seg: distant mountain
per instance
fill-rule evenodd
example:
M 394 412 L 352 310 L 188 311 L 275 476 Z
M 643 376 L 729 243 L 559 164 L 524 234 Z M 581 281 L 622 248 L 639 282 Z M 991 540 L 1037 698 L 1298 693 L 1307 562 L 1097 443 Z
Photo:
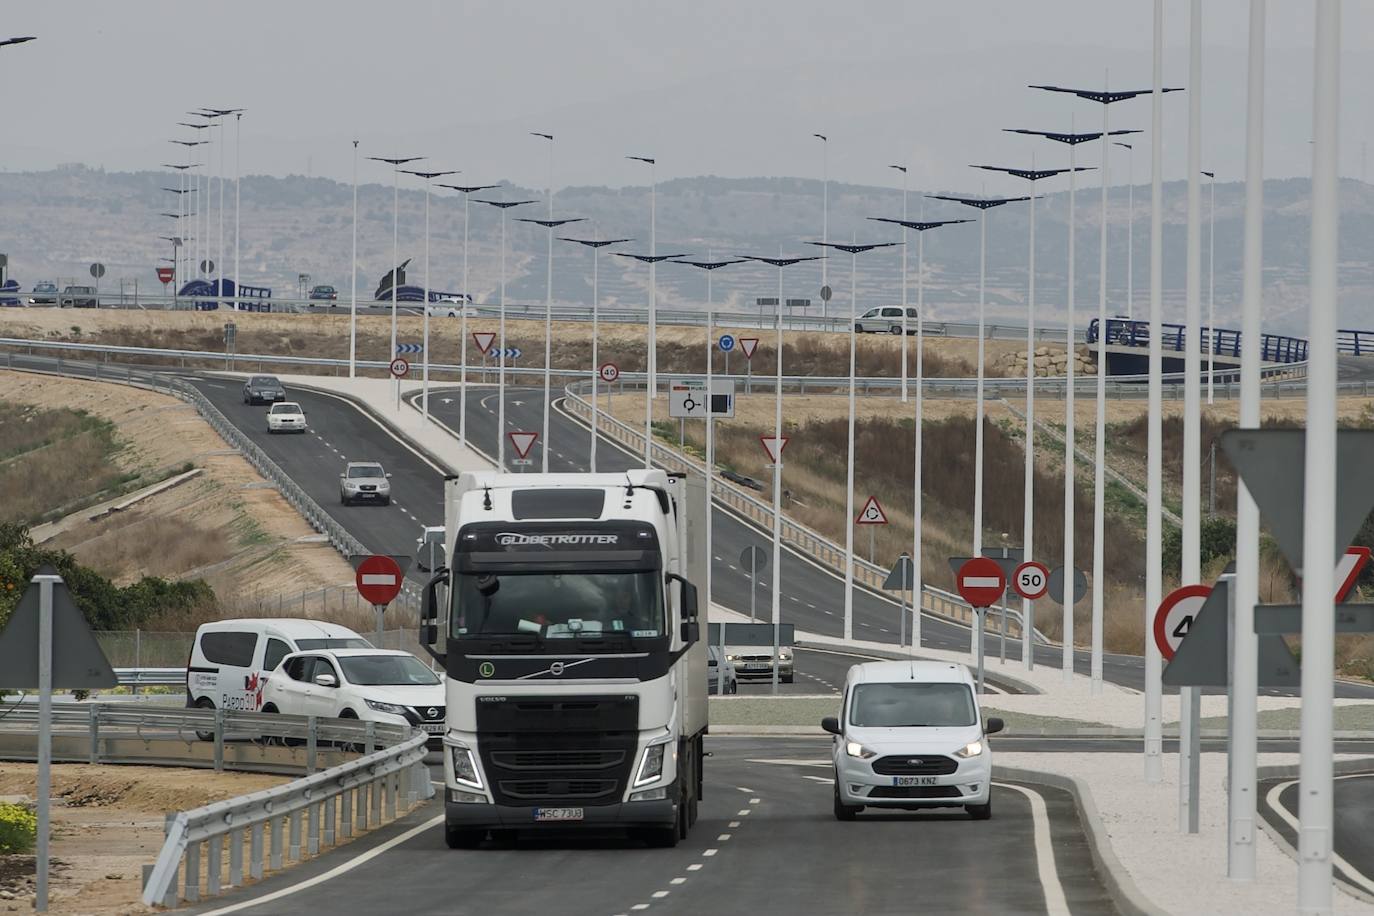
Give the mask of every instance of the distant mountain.
M 153 269 L 172 249 L 157 237 L 174 235 L 175 220 L 158 215 L 175 209 L 177 176 L 169 172 L 110 173 L 68 165 L 48 172 L 0 173 L 0 251 L 9 254 L 9 273 L 28 289 L 37 280 L 85 277 L 89 264 L 98 260 L 108 267 L 101 287 L 159 288 Z M 814 254 L 821 234 L 821 183 L 794 178 L 725 179 L 710 176 L 664 182 L 656 191 L 657 252 L 711 256 Z M 241 282 L 293 294 L 299 273 L 335 286 L 347 301 L 352 233 L 352 187 L 326 178 L 252 176 L 241 180 Z M 475 195 L 471 208 L 470 290 L 480 301 L 495 302 L 500 290 L 500 213 L 477 199 L 537 201 L 508 211 L 508 296 L 513 302 L 544 300 L 545 229 L 517 220 L 547 216 L 544 192 L 507 185 Z M 633 237 L 636 241 L 600 253 L 600 290 L 604 302 L 644 304 L 650 269 L 613 251 L 644 253 L 649 249 L 649 188 L 570 187 L 555 195 L 555 216 L 586 218 L 557 230 L 558 235 Z M 1309 184 L 1304 178 L 1266 182 L 1265 285 L 1267 328 L 1302 333 L 1306 324 Z M 1374 186 L 1347 179 L 1341 186 L 1342 326 L 1374 328 Z M 979 226 L 971 223 L 929 231 L 925 240 L 927 313 L 938 319 L 972 318 L 977 304 Z M 1016 203 L 989 211 L 987 293 L 989 320 L 1025 320 L 1028 204 Z M 1062 180 L 1040 183 L 1045 196 L 1037 203 L 1037 303 L 1041 322 L 1062 324 L 1066 314 L 1068 197 Z M 901 216 L 901 191 L 832 182 L 829 192 L 830 240 L 900 241 L 900 230 L 865 218 Z M 1240 290 L 1243 184 L 1217 185 L 1215 303 L 1219 323 L 1235 324 Z M 392 264 L 392 187 L 371 183 L 359 189 L 358 291 L 365 298 Z M 462 196 L 438 189 L 431 198 L 430 286 L 454 292 L 462 289 Z M 1097 310 L 1100 194 L 1089 172 L 1077 194 L 1076 301 L 1080 324 Z M 1164 186 L 1164 298 L 1166 319 L 1181 320 L 1184 300 L 1186 186 L 1172 181 Z M 1108 199 L 1108 312 L 1126 313 L 1128 190 L 1113 186 Z M 716 305 L 752 310 L 755 297 L 777 295 L 777 271 L 767 266 L 741 263 L 713 272 Z M 900 298 L 900 252 L 894 247 L 858 256 L 858 304 L 862 308 Z M 424 284 L 424 193 L 409 176 L 401 193 L 398 260 L 412 259 L 407 281 Z M 555 299 L 590 303 L 592 254 L 580 246 L 554 241 Z M 1135 314 L 1143 316 L 1148 303 L 1149 186 L 1136 185 L 1133 241 Z M 658 269 L 659 304 L 698 306 L 707 297 L 704 271 L 663 263 Z M 219 255 L 219 186 L 210 192 L 212 259 L 234 266 L 234 184 L 225 183 L 224 256 Z M 784 270 L 784 296 L 819 298 L 822 269 L 818 262 Z M 839 313 L 849 310 L 850 257 L 833 251 L 824 268 Z M 977 217 L 976 211 L 911 192 L 908 215 L 935 219 Z M 1207 300 L 1207 190 L 1203 185 L 1203 315 Z M 909 299 L 916 302 L 916 233 L 909 251 Z

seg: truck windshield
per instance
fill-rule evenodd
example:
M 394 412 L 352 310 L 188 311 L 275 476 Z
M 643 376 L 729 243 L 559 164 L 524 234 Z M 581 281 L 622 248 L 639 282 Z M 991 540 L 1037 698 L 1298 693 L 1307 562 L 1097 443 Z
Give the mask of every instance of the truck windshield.
M 959 683 L 907 683 L 869 683 L 856 686 L 850 708 L 850 725 L 862 727 L 951 727 L 974 725 L 977 719 L 971 692 L 967 686 Z
M 590 637 L 623 634 L 633 637 L 661 637 L 666 633 L 659 573 L 647 571 L 620 573 L 477 573 L 457 575 L 453 591 L 452 634 L 456 638 L 480 636 L 536 636 L 548 639 Z

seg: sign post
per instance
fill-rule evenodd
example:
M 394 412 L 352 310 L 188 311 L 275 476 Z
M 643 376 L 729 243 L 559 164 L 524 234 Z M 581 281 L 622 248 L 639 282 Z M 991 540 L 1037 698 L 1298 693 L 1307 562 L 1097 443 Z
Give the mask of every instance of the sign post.
M 725 355 L 724 373 L 729 376 L 729 355 L 731 351 L 735 349 L 736 342 L 736 338 L 729 334 L 722 334 L 719 339 L 719 348 Z
M 1025 602 L 1023 610 L 1022 633 L 1023 666 L 1028 670 L 1034 670 L 1034 639 L 1035 601 L 1045 595 L 1048 591 L 1049 571 L 1044 565 L 1034 561 L 1025 561 L 1013 571 L 1012 587 Z
M 868 526 L 870 545 L 870 551 L 869 562 L 873 564 L 875 555 L 875 534 L 877 526 L 889 523 L 884 511 L 875 496 L 870 496 L 861 509 L 858 516 L 855 520 L 855 524 Z
M 1000 615 L 999 664 L 1004 665 L 1007 636 L 1007 589 L 1009 591 L 1014 572 L 1024 560 L 1024 552 L 1023 548 L 1007 547 L 984 547 L 981 554 L 997 562 L 1007 581 L 1001 600 Z
M 751 575 L 750 600 L 750 623 L 756 622 L 756 588 L 757 574 L 765 569 L 768 561 L 767 554 L 763 549 L 755 545 L 750 545 L 744 548 L 740 556 L 741 567 Z
M 956 586 L 960 596 L 974 608 L 977 615 L 977 688 L 981 695 L 984 685 L 984 658 L 983 635 L 986 608 L 994 604 L 1006 589 L 1006 577 L 1000 565 L 996 560 L 986 557 L 951 557 L 950 564 L 955 572 Z
M 355 584 L 362 598 L 374 607 L 376 622 L 376 647 L 383 648 L 384 629 L 383 622 L 384 611 L 400 592 L 403 581 L 403 570 L 396 560 L 386 555 L 372 555 L 364 558 L 356 565 Z
M 758 338 L 739 338 L 737 342 L 746 359 L 746 393 L 752 393 L 751 385 L 752 377 L 752 357 L 756 349 L 759 342 Z
M 884 590 L 896 590 L 899 594 L 900 613 L 899 624 L 899 646 L 906 646 L 906 592 L 910 590 L 914 591 L 914 568 L 911 556 L 903 552 L 893 566 L 883 586 Z M 920 614 L 920 609 L 913 594 L 913 614 Z M 919 631 L 913 626 L 912 632 L 914 637 Z M 912 648 L 919 648 L 913 638 Z

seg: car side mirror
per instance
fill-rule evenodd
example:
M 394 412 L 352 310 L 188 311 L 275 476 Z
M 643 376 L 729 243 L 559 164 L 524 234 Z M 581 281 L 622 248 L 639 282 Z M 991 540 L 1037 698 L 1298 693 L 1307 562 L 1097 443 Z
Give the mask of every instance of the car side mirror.
M 344 473 L 340 473 L 339 475 L 339 479 L 341 480 L 345 479 L 346 475 Z
M 840 735 L 842 732 L 838 718 L 832 716 L 822 718 L 820 725 L 824 731 L 833 735 Z
M 1005 726 L 1004 719 L 997 717 L 991 717 L 985 720 L 984 734 L 989 735 L 995 734 L 1004 730 Z
M 314 676 L 313 682 L 318 686 L 332 688 L 337 686 L 337 679 L 333 674 L 323 673 Z
M 393 476 L 392 473 L 388 472 L 386 474 L 385 472 L 385 477 L 389 479 Z

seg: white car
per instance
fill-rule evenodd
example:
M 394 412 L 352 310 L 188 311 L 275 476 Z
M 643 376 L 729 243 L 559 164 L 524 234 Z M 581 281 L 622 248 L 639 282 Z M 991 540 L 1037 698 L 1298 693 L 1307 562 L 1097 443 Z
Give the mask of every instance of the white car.
M 449 317 L 456 318 L 465 315 L 469 317 L 478 317 L 477 311 L 473 306 L 460 303 L 457 299 L 450 298 L 429 304 L 427 308 L 429 315 L 439 317 Z
M 295 402 L 287 402 L 283 401 L 275 404 L 270 408 L 267 417 L 268 433 L 289 432 L 305 433 L 307 429 L 306 418 L 300 405 Z
M 860 333 L 887 333 L 899 336 L 903 331 L 903 321 L 902 308 L 895 306 L 871 308 L 855 319 L 855 332 Z M 906 307 L 906 334 L 913 335 L 917 333 L 917 309 L 913 307 Z
M 435 736 L 436 747 L 445 729 L 445 688 L 441 679 L 410 653 L 397 650 L 363 649 L 301 651 L 287 656 L 264 689 L 262 708 L 264 712 L 355 719 L 418 727 Z
M 822 719 L 822 728 L 833 735 L 832 757 L 835 769 L 834 814 L 838 820 L 850 821 L 866 807 L 917 809 L 937 807 L 963 807 L 974 820 L 991 818 L 991 753 L 986 736 L 1003 730 L 1003 721 L 996 717 L 983 721 L 971 675 L 963 664 L 912 660 L 861 663 L 848 669 L 840 716 Z

